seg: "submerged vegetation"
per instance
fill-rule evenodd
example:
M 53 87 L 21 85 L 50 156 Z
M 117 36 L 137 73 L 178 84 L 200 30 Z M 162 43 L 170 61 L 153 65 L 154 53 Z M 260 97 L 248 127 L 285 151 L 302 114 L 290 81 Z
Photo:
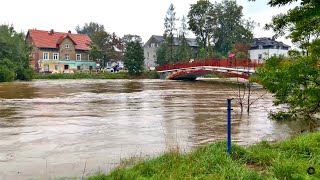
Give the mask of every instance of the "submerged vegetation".
M 263 141 L 256 145 L 253 145 L 246 148 L 236 145 L 232 145 L 232 154 L 229 156 L 226 151 L 226 142 L 218 142 L 199 148 L 188 154 L 181 153 L 177 150 L 173 150 L 156 158 L 143 161 L 138 161 L 134 166 L 121 166 L 115 169 L 109 174 L 104 174 L 100 173 L 95 176 L 89 177 L 88 180 L 127 179 L 252 179 L 320 179 L 320 133 L 306 134 L 274 144 Z

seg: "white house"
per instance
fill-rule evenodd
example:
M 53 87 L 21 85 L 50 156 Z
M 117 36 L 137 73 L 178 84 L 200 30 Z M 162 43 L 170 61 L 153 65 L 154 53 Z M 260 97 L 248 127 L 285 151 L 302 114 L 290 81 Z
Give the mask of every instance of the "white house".
M 276 40 L 272 38 L 263 37 L 261 38 L 254 38 L 253 42 L 251 43 L 249 51 L 250 57 L 250 59 L 255 60 L 262 60 L 266 58 L 270 57 L 274 55 L 281 55 L 288 56 L 288 51 L 291 47 L 290 46 L 285 44 L 282 42 L 276 41 Z

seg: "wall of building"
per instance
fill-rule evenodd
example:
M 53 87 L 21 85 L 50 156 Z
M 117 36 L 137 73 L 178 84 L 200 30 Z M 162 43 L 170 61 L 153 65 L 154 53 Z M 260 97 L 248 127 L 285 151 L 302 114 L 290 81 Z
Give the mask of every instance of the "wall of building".
M 147 46 L 149 47 L 144 47 L 144 64 L 146 68 L 150 68 L 151 66 L 151 68 L 156 66 L 156 53 L 157 47 L 153 47 Z
M 288 50 L 278 49 L 255 49 L 253 50 L 249 50 L 250 58 L 250 59 L 255 60 L 259 59 L 259 54 L 263 55 L 262 56 L 262 60 L 263 59 L 273 56 L 271 55 L 281 55 L 288 56 Z

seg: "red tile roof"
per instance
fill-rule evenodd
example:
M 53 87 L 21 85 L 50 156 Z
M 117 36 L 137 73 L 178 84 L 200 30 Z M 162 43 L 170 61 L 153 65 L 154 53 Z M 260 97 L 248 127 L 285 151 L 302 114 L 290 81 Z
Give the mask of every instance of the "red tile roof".
M 75 44 L 75 48 L 78 50 L 90 50 L 90 47 L 86 44 L 90 44 L 91 40 L 87 35 L 81 34 L 64 33 L 60 32 L 53 32 L 53 34 L 50 34 L 50 31 L 36 30 L 30 30 L 29 29 L 28 34 L 31 38 L 33 42 L 33 45 L 40 48 L 58 48 L 58 44 L 62 42 L 61 41 L 67 37 L 69 37 Z

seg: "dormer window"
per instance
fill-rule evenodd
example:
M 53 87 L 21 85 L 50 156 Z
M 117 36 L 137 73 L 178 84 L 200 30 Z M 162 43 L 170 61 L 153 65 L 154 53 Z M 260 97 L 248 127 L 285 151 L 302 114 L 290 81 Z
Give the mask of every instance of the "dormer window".
M 274 49 L 277 49 L 277 47 L 278 46 L 274 45 Z
M 151 43 L 151 48 L 154 48 L 155 47 L 155 43 Z
M 258 49 L 263 49 L 263 46 L 261 45 L 257 46 L 260 48 Z

